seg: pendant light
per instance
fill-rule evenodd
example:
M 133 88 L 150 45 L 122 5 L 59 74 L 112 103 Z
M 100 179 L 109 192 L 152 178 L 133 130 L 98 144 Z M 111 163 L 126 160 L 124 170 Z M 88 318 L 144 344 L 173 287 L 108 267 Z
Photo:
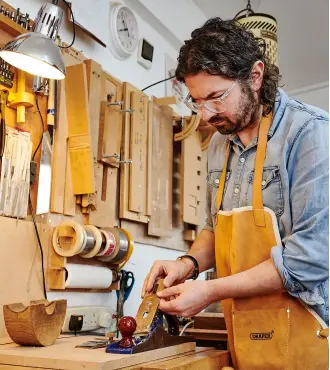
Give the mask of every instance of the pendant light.
M 266 55 L 272 64 L 276 65 L 278 68 L 278 54 L 277 31 L 277 23 L 276 19 L 272 16 L 267 14 L 261 13 L 255 13 L 252 9 L 251 4 L 251 0 L 248 0 L 246 8 L 237 13 L 234 19 L 244 26 L 248 30 L 252 32 L 257 38 L 261 38 L 265 41 L 266 47 Z

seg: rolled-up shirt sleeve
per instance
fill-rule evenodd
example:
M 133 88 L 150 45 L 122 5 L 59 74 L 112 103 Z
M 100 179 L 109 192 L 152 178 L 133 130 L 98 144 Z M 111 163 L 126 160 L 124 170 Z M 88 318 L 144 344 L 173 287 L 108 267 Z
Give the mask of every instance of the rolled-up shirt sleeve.
M 212 193 L 213 195 L 212 186 L 209 184 L 207 184 L 206 196 L 205 207 L 205 216 L 206 214 L 205 224 L 203 228 L 204 230 L 208 230 L 209 231 L 214 232 L 214 220 L 212 216 L 212 210 L 211 212 L 212 206 Z
M 283 240 L 281 245 L 272 248 L 271 256 L 287 291 L 294 296 L 298 296 L 309 304 L 322 304 L 321 299 L 316 288 L 329 277 L 329 206 L 329 145 L 328 120 L 319 118 L 306 122 L 292 144 L 291 150 L 288 158 L 287 167 L 289 179 L 289 186 L 292 227 L 290 235 Z

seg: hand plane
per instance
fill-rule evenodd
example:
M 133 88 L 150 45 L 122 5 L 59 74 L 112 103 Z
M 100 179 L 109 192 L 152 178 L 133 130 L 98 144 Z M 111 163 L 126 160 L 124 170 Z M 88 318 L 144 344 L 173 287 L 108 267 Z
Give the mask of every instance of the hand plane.
M 121 318 L 118 324 L 118 328 L 122 336 L 121 340 L 107 345 L 106 350 L 107 353 L 133 354 L 166 347 L 189 342 L 195 342 L 195 338 L 191 336 L 179 336 L 179 325 L 177 317 L 163 313 L 159 308 L 159 304 L 160 300 L 156 293 L 164 289 L 163 280 L 158 280 L 154 287 L 153 291 L 144 298 L 140 306 L 135 318 L 127 316 Z M 166 319 L 168 328 L 167 333 L 164 327 L 164 318 Z

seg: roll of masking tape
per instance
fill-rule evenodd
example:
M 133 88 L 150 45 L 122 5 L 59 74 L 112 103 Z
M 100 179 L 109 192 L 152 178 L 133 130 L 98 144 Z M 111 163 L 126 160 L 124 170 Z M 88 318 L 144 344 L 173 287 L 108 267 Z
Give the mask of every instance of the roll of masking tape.
M 91 258 L 97 255 L 99 252 L 101 248 L 102 244 L 102 237 L 101 233 L 99 229 L 92 225 L 85 225 L 84 227 L 86 231 L 88 236 L 88 240 L 85 247 L 83 251 L 79 253 L 81 257 L 86 258 Z
M 64 222 L 55 228 L 52 237 L 52 244 L 55 251 L 61 256 L 70 257 L 80 253 L 84 248 L 87 242 L 87 234 L 85 229 L 81 225 L 74 221 L 70 220 Z

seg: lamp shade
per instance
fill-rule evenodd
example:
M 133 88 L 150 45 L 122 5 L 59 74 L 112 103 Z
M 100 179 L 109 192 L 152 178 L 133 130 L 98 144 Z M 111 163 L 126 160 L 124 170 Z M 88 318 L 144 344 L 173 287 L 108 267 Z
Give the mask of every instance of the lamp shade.
M 256 37 L 261 38 L 265 41 L 266 45 L 266 54 L 269 59 L 271 63 L 278 67 L 278 56 L 277 33 L 277 22 L 275 18 L 267 14 L 257 13 L 253 13 L 246 16 L 242 16 L 235 19 L 241 24 L 248 30 L 252 32 Z
M 46 78 L 60 80 L 65 78 L 65 64 L 60 50 L 53 39 L 38 32 L 28 32 L 17 37 L 5 45 L 0 51 L 0 57 L 13 66 L 31 74 Z

